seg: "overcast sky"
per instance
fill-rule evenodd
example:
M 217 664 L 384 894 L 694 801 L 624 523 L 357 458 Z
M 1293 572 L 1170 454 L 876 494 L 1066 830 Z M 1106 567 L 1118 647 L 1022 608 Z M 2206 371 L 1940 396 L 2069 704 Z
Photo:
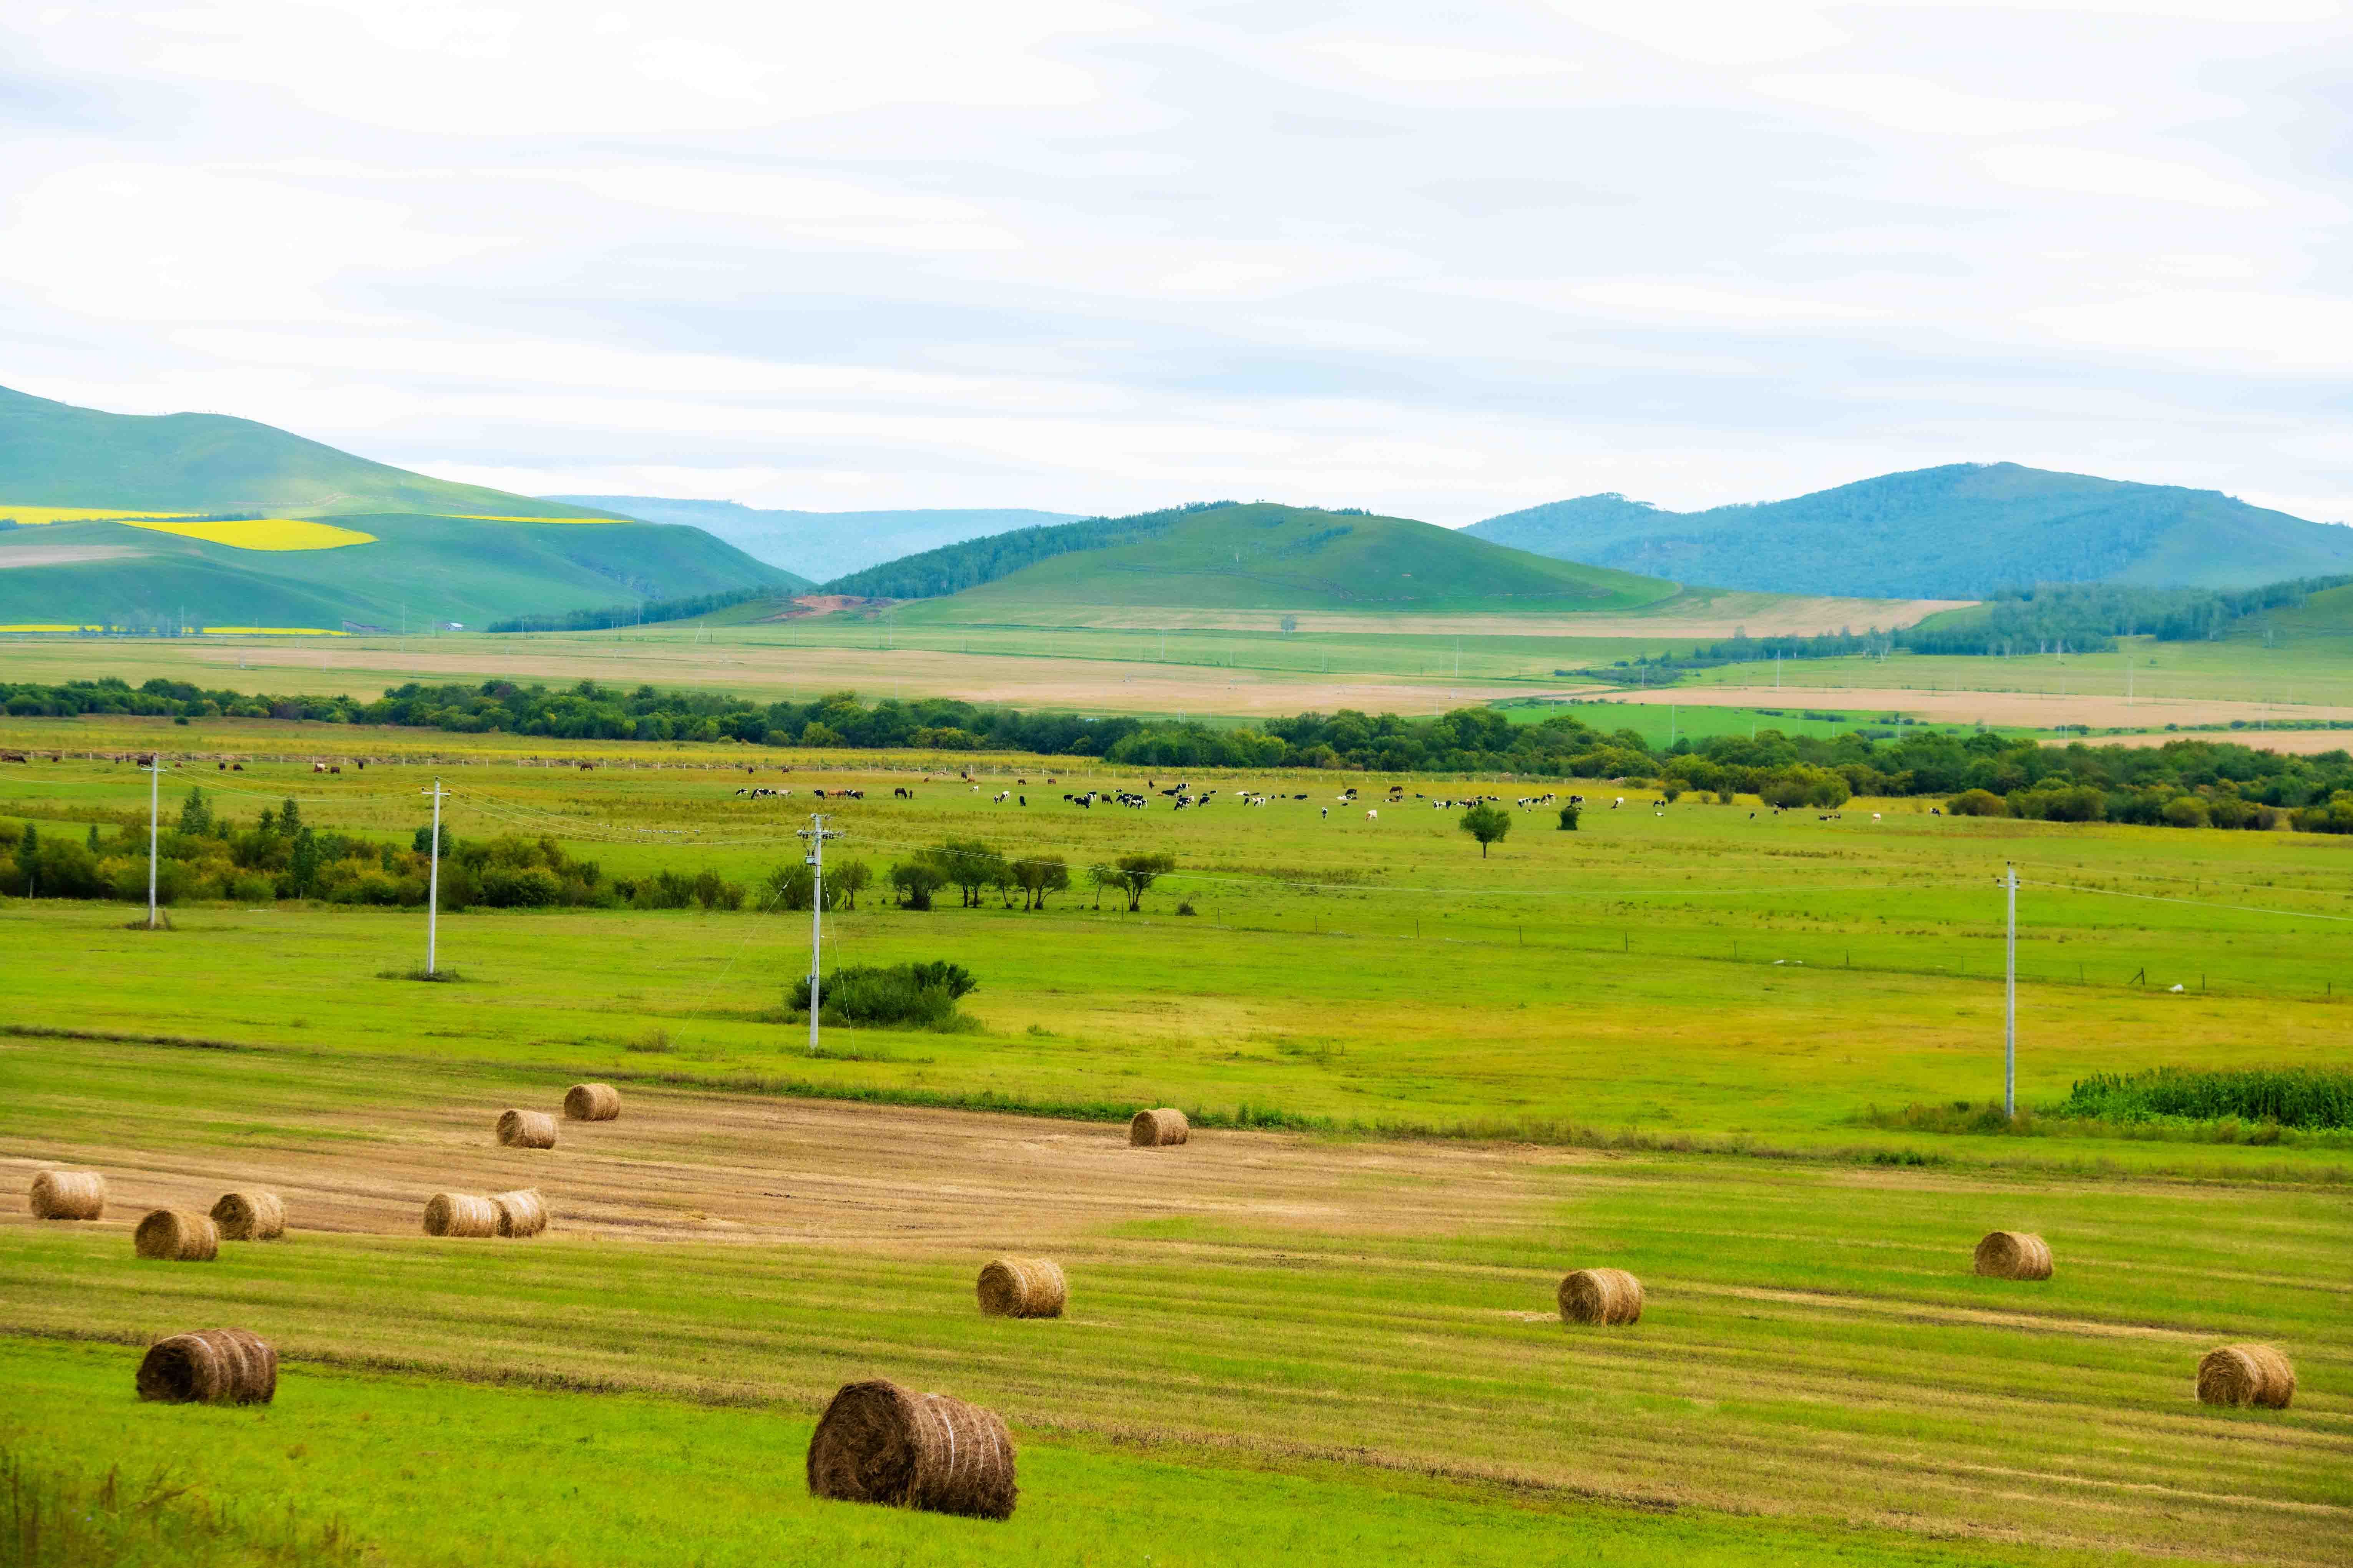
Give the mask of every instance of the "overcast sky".
M 1451 523 L 1599 489 L 1683 507 L 1785 496 L 1901 468 L 1993 459 L 2213 489 L 2332 521 L 2353 517 L 2353 278 L 2348 252 L 2353 26 L 2336 0 L 2017 0 L 2006 5 L 1739 0 L 1134 5 L 1099 0 L 440 5 L 405 0 L 137 5 L 0 7 L 0 289 L 7 352 L 0 385 L 124 412 L 234 412 L 427 472 L 522 489 L 702 496 L 776 507 L 1015 506 L 1113 512 L 1220 496 L 1366 507 Z

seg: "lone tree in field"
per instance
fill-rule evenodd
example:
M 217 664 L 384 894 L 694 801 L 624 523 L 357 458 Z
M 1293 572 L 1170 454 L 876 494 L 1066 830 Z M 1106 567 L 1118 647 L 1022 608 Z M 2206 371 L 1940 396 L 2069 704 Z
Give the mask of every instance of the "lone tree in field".
M 1159 877 L 1175 870 L 1176 863 L 1174 855 L 1163 852 L 1124 856 L 1118 858 L 1111 885 L 1126 892 L 1129 900 L 1129 912 L 1139 910 L 1141 898 Z
M 933 908 L 933 896 L 940 888 L 948 884 L 948 879 L 930 858 L 920 855 L 911 861 L 892 864 L 886 876 L 890 884 L 901 896 L 901 908 L 927 911 Z
M 1577 831 L 1581 808 L 1574 801 L 1562 804 L 1559 809 L 1559 831 Z
M 1481 804 L 1472 806 L 1463 814 L 1459 822 L 1460 828 L 1471 834 L 1481 845 L 1482 858 L 1487 857 L 1489 845 L 1507 836 L 1512 825 L 1510 815 L 1501 807 L 1489 804 Z
M 1064 890 L 1071 885 L 1067 864 L 1060 855 L 1025 858 L 1012 862 L 1011 870 L 1015 883 L 1027 896 L 1026 909 L 1043 909 L 1046 894 Z

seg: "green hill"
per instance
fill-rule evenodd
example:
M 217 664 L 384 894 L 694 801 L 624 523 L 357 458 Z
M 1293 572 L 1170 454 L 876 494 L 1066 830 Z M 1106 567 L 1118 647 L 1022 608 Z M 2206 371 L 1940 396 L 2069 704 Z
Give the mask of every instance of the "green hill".
M 1548 555 L 1723 586 L 1796 594 L 1888 597 L 1982 597 L 2001 589 L 2043 583 L 2109 583 L 2146 586 L 2235 588 L 2353 570 L 2353 528 L 2318 523 L 2245 504 L 2219 492 L 2133 483 L 2003 464 L 1951 466 L 1889 475 L 1786 500 L 1676 514 L 1614 495 L 1588 496 L 1489 519 L 1465 531 L 1478 537 Z
M 1635 574 L 1551 560 L 1410 520 L 1261 503 L 1217 504 L 1022 531 L 945 547 L 834 581 L 827 592 L 898 598 L 943 598 L 941 618 L 987 619 L 1033 609 L 1088 605 L 1229 610 L 1546 614 L 1633 608 L 1673 596 L 1677 584 Z
M 370 542 L 312 550 L 249 550 L 106 521 L 0 530 L 0 625 L 93 624 L 138 626 L 189 622 L 212 626 L 414 628 L 432 620 L 477 626 L 492 619 L 766 586 L 786 593 L 807 590 L 807 582 L 756 562 L 696 529 L 652 524 L 494 522 L 432 515 L 337 515 L 333 525 L 374 536 Z
M 123 416 L 68 405 L 0 388 L 0 517 L 11 506 L 50 506 L 305 516 L 355 513 L 580 517 L 612 514 L 431 478 L 360 458 L 258 422 L 219 415 Z
M 491 619 L 757 588 L 803 592 L 807 580 L 759 562 L 695 528 L 655 524 L 407 472 L 249 421 L 212 415 L 118 416 L 0 390 L 0 625 L 383 626 Z M 309 519 L 332 525 L 173 521 L 157 528 L 127 521 L 56 518 L 61 509 L 217 519 Z

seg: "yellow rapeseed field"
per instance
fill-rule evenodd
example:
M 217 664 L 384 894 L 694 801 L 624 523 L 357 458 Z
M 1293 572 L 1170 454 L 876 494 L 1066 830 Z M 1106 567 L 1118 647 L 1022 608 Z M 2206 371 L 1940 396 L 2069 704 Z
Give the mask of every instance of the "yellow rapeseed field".
M 375 535 L 314 521 L 281 518 L 233 521 L 182 521 L 142 519 L 118 519 L 127 526 L 172 533 L 238 549 L 274 552 L 322 550 L 375 542 Z

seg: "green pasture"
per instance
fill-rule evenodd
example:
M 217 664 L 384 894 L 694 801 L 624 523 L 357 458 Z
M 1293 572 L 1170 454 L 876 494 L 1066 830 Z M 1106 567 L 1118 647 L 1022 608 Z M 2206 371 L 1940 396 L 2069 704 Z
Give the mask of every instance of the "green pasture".
M 1516 1568 L 1525 1563 L 1738 1564 L 1767 1555 L 1853 1564 L 2084 1563 L 2124 1562 L 2120 1553 L 1957 1545 L 1870 1531 L 1536 1500 L 1491 1489 L 1358 1477 L 1333 1465 L 1284 1470 L 1205 1468 L 1032 1440 L 1020 1448 L 1021 1507 L 1001 1524 L 809 1500 L 797 1469 L 813 1422 L 800 1408 L 735 1408 L 626 1393 L 583 1395 L 290 1363 L 272 1407 L 243 1410 L 140 1405 L 129 1394 L 136 1349 L 20 1340 L 0 1342 L 12 1406 L 0 1420 L 0 1459 L 16 1483 L 0 1500 L 0 1530 L 20 1542 L 28 1515 L 54 1551 L 11 1561 L 180 1567 L 273 1560 L 407 1565 L 797 1564 L 997 1564 L 1009 1553 L 1037 1564 L 1436 1562 Z
M 211 1266 L 136 1260 L 126 1223 L 0 1226 L 0 1323 L 11 1388 L 0 1440 L 78 1477 L 168 1469 L 263 1520 L 282 1507 L 431 1561 L 473 1539 L 518 1561 L 674 1561 L 683 1530 L 723 1563 L 792 1537 L 932 1557 L 1030 1542 L 1051 1562 L 1137 1561 L 1113 1521 L 1159 1531 L 1155 1562 L 1261 1560 L 1271 1539 L 1313 1561 L 1537 1552 L 1539 1561 L 1815 1560 L 1986 1561 L 2021 1542 L 2280 1563 L 2331 1561 L 2353 1500 L 2353 1348 L 2345 1325 L 2353 1244 L 2342 1194 L 2306 1187 L 1883 1171 L 1700 1158 L 1563 1154 L 1532 1163 L 1440 1232 L 1381 1222 L 1377 1191 L 1440 1180 L 1406 1151 L 1366 1165 L 1366 1205 L 1329 1219 L 1138 1194 L 1134 1213 L 1008 1238 L 1057 1255 L 1073 1281 L 1070 1313 L 1040 1323 L 980 1318 L 971 1298 L 979 1253 L 913 1225 L 882 1247 L 665 1242 L 659 1229 L 565 1230 L 517 1245 L 297 1230 L 284 1243 L 233 1245 Z M 203 1194 L 196 1170 L 436 1150 L 454 1172 L 482 1163 L 417 1113 L 543 1094 L 537 1074 L 495 1068 L 419 1076 L 408 1062 L 22 1039 L 0 1045 L 5 1154 L 107 1163 Z M 807 1420 L 841 1382 L 873 1374 L 955 1393 L 1003 1411 L 1026 1445 L 1023 1509 L 1009 1530 L 813 1506 L 797 1494 Z M 142 1409 L 128 1397 L 133 1347 L 169 1329 L 232 1321 L 256 1329 L 291 1358 L 279 1405 L 269 1413 Z M 2302 1386 L 2287 1413 L 2209 1411 L 2190 1396 L 2195 1358 L 2214 1342 L 2275 1342 L 2296 1361 Z M 1643 1321 L 1621 1331 L 1569 1331 L 1551 1310 L 1562 1270 L 1606 1258 L 1645 1279 Z M 1992 1224 L 2038 1230 L 2063 1259 L 2049 1283 L 1984 1280 L 1968 1271 L 1970 1245 Z M 770 1174 L 714 1131 L 696 1143 L 714 1182 L 782 1184 L 814 1204 L 787 1163 Z M 930 1203 L 924 1171 L 884 1168 L 864 1190 L 920 1223 Z M 1270 1135 L 1206 1133 L 1174 1159 L 1246 1167 Z M 545 1157 L 546 1183 L 575 1160 L 629 1160 L 628 1117 L 587 1152 L 569 1142 Z M 481 1512 L 439 1509 L 461 1477 Z
M 844 772 L 758 759 L 756 773 L 681 765 L 677 748 L 606 748 L 658 767 L 522 768 L 513 738 L 432 736 L 446 754 L 323 777 L 283 762 L 179 774 L 241 822 L 290 795 L 311 824 L 411 842 L 433 777 L 450 783 L 448 829 L 461 837 L 549 835 L 614 876 L 710 868 L 751 889 L 744 911 L 472 910 L 441 917 L 439 959 L 469 978 L 446 988 L 375 978 L 422 961 L 422 912 L 281 904 L 175 909 L 171 933 L 127 931 L 121 903 L 0 902 L 0 1013 L 21 1025 L 374 1053 L 427 1047 L 448 1059 L 518 1062 L 954 1102 L 976 1096 L 1096 1115 L 1154 1100 L 1233 1119 L 1427 1131 L 1746 1138 L 1790 1147 L 1905 1147 L 1919 1139 L 1866 1125 L 1873 1110 L 1987 1098 L 2000 1089 L 2003 866 L 2021 868 L 2020 1098 L 2030 1106 L 2057 1102 L 2078 1077 L 2157 1067 L 2341 1064 L 2353 844 L 2327 837 L 1931 817 L 1921 802 L 1853 802 L 1836 818 L 1698 802 L 1654 809 L 1646 792 L 1597 785 L 1578 832 L 1559 832 L 1551 807 L 1514 810 L 1513 832 L 1483 859 L 1440 799 L 1467 786 L 1421 778 L 1394 805 L 1373 779 L 1349 805 L 1332 775 L 1190 781 L 1227 792 L 1205 809 L 1072 809 L 1062 793 L 1148 781 L 1049 772 L 1035 760 L 990 759 L 979 787 L 917 772 Z M 816 1060 L 777 1010 L 807 960 L 807 917 L 760 910 L 761 879 L 800 857 L 811 789 L 857 779 L 868 798 L 828 803 L 835 857 L 875 870 L 947 837 L 978 837 L 1009 855 L 1060 854 L 1075 885 L 1030 913 L 984 892 L 980 908 L 902 911 L 875 896 L 827 920 L 829 964 L 952 958 L 979 975 L 977 1036 L 835 1031 Z M 79 837 L 91 821 L 144 825 L 144 778 L 131 765 L 66 762 L 0 772 L 0 811 Z M 1083 868 L 1135 850 L 1167 850 L 1179 866 L 1133 912 L 1086 889 Z M 2179 1146 L 1953 1139 L 1952 1157 L 2190 1159 Z M 2196 1161 L 2345 1163 L 2343 1152 L 2293 1136 L 2278 1149 L 2200 1149 Z M 418 736 L 344 731 L 337 743 L 413 746 Z M 748 784 L 797 788 L 793 800 L 737 799 Z M 1231 798 L 1245 784 L 1286 796 L 1261 809 Z M 204 724 L 169 731 L 202 745 Z

